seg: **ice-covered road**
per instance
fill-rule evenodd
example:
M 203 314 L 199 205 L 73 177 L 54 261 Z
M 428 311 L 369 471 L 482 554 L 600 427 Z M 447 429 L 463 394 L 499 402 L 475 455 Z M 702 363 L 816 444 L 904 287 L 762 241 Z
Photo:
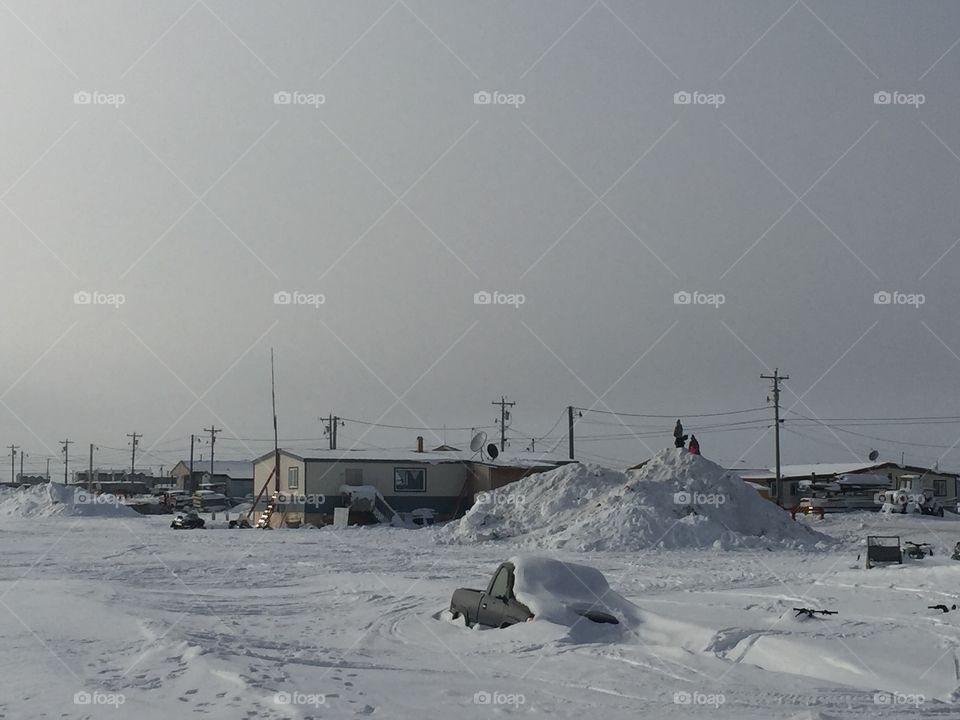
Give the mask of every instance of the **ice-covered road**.
M 822 552 L 687 551 L 556 555 L 601 568 L 614 588 L 641 606 L 644 621 L 637 635 L 615 643 L 573 641 L 563 628 L 536 622 L 502 631 L 472 631 L 439 617 L 456 586 L 481 587 L 497 563 L 515 552 L 509 543 L 462 546 L 436 546 L 431 530 L 366 529 L 261 531 L 171 531 L 168 517 L 1 519 L 0 524 L 0 717 L 5 718 L 271 718 L 295 717 L 476 718 L 535 716 L 566 718 L 787 718 L 960 717 L 953 693 L 959 686 L 960 610 L 941 614 L 926 605 L 955 603 L 960 590 L 960 565 L 947 552 L 960 538 L 960 520 L 859 515 L 829 518 L 819 527 L 840 540 L 836 549 Z M 865 572 L 855 558 L 869 527 L 937 545 L 934 558 Z M 795 619 L 794 605 L 837 609 L 840 614 L 823 619 Z

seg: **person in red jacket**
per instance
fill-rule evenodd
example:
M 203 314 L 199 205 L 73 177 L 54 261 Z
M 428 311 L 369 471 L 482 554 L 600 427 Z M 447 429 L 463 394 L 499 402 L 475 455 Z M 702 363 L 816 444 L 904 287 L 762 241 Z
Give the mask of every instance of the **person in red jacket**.
M 690 453 L 700 455 L 700 447 L 695 435 L 691 434 L 689 442 L 688 449 Z

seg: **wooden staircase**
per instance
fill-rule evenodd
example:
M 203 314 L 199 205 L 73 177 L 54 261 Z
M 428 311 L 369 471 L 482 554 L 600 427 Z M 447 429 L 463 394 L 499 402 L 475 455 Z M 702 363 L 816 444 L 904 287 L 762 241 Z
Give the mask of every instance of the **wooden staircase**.
M 256 528 L 265 529 L 271 528 L 270 521 L 276 509 L 278 498 L 278 494 L 274 493 L 270 498 L 266 507 L 260 514 L 255 526 Z

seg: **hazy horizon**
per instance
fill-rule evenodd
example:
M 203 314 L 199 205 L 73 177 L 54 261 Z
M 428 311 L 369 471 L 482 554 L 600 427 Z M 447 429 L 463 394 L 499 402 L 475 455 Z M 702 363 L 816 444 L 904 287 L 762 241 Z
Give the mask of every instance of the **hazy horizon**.
M 860 461 L 874 448 L 883 459 L 960 470 L 960 412 L 950 390 L 960 378 L 960 327 L 954 283 L 960 264 L 960 122 L 960 5 L 947 2 L 628 2 L 624 1 L 279 3 L 174 0 L 163 4 L 6 1 L 0 30 L 5 112 L 0 180 L 0 236 L 7 270 L 0 294 L 6 360 L 0 380 L 0 446 L 21 446 L 26 474 L 63 472 L 59 441 L 69 437 L 71 470 L 86 468 L 89 442 L 101 468 L 129 466 L 128 432 L 142 433 L 137 468 L 166 469 L 189 454 L 189 435 L 217 426 L 217 459 L 249 458 L 271 447 L 270 350 L 275 352 L 281 445 L 293 450 L 326 446 L 321 417 L 346 417 L 338 447 L 413 448 L 417 437 L 464 446 L 473 427 L 497 435 L 495 399 L 515 401 L 510 449 L 566 452 L 566 406 L 654 416 L 645 418 L 585 412 L 576 429 L 578 458 L 622 466 L 669 445 L 676 417 L 698 436 L 705 456 L 731 467 L 770 467 L 774 459 L 767 375 L 775 366 L 791 377 L 784 389 L 783 463 Z M 10 450 L 0 447 L 0 478 L 8 478 Z M 481 292 L 500 293 L 488 304 L 474 302 Z

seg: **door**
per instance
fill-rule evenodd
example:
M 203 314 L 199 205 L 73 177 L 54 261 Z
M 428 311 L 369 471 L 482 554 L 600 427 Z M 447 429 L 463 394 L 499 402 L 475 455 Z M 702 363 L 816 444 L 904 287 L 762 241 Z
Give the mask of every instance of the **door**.
M 507 606 L 509 591 L 509 568 L 501 567 L 495 576 L 487 593 L 482 596 L 478 616 L 478 620 L 480 624 L 492 627 L 499 627 L 503 619 L 504 611 Z

